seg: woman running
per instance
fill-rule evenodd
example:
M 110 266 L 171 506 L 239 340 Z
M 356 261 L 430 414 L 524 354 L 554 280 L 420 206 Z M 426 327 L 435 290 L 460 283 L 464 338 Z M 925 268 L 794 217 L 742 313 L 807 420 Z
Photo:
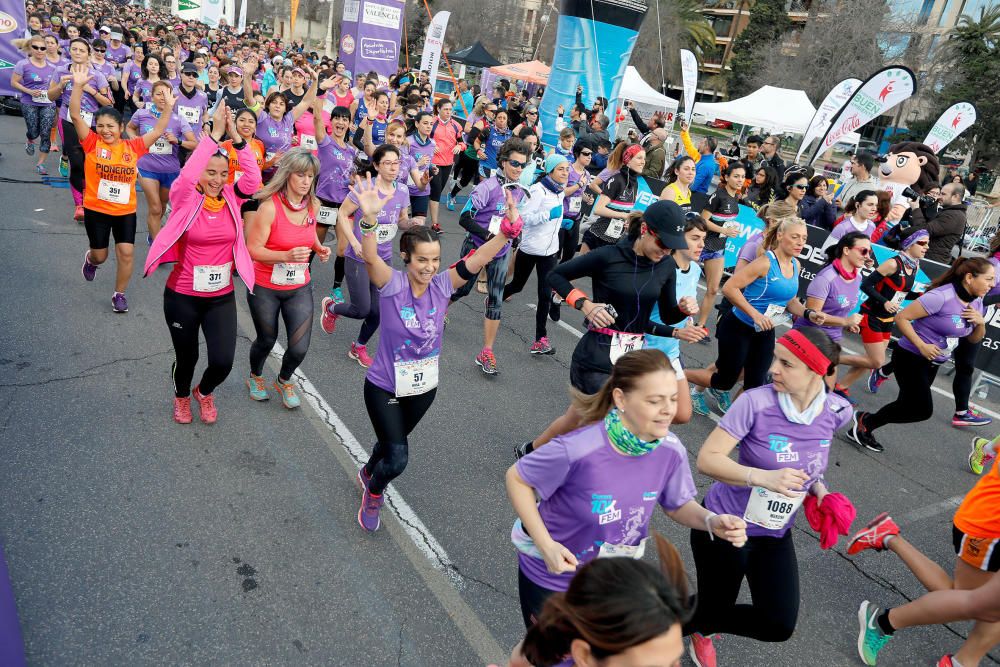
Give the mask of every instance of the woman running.
M 356 129 L 361 128 L 369 113 L 375 106 L 375 101 L 374 96 L 377 89 L 377 84 L 375 81 L 365 80 L 362 86 L 363 95 L 356 98 L 350 107 L 352 129 Z
M 311 85 L 300 103 L 289 109 L 286 97 L 281 92 L 273 92 L 266 97 L 262 110 L 257 118 L 257 126 L 255 134 L 263 144 L 265 151 L 265 159 L 271 166 L 264 173 L 264 178 L 267 182 L 273 174 L 276 165 L 281 156 L 290 150 L 296 122 L 308 111 L 313 104 L 317 88 L 315 84 Z M 316 146 L 307 146 L 308 149 Z
M 326 333 L 331 334 L 335 331 L 337 318 L 343 316 L 363 321 L 358 337 L 350 346 L 348 357 L 355 360 L 364 368 L 369 368 L 373 362 L 365 346 L 378 327 L 380 318 L 378 286 L 370 280 L 363 258 L 360 225 L 364 216 L 356 197 L 349 194 L 338 210 L 337 233 L 339 239 L 342 235 L 347 242 L 345 257 L 346 276 L 351 301 L 337 304 L 330 296 L 322 300 L 321 325 Z M 410 225 L 408 215 L 409 197 L 407 188 L 397 181 L 400 164 L 400 150 L 384 143 L 372 154 L 372 165 L 377 175 L 373 187 L 385 201 L 377 213 L 377 228 L 374 233 L 379 252 L 384 262 L 391 262 L 393 241 L 399 229 L 407 229 Z
M 257 401 L 268 400 L 268 395 L 263 375 L 264 364 L 277 339 L 279 315 L 283 321 L 288 339 L 279 373 L 273 385 L 280 395 L 285 409 L 299 408 L 300 400 L 295 392 L 292 375 L 303 360 L 309 348 L 314 302 L 308 261 L 312 252 L 327 262 L 332 251 L 320 243 L 314 229 L 319 202 L 315 197 L 315 179 L 320 169 L 320 162 L 308 149 L 297 148 L 283 156 L 271 182 L 254 196 L 261 202 L 256 214 L 246 227 L 246 246 L 254 262 L 255 289 L 246 296 L 257 336 L 250 347 L 250 376 L 246 382 L 251 398 Z
M 845 220 L 836 226 L 824 242 L 821 249 L 825 251 L 829 247 L 834 244 L 843 236 L 852 231 L 862 232 L 870 239 L 875 230 L 875 224 L 871 221 L 877 213 L 878 199 L 875 191 L 869 190 L 860 191 L 847 203 Z
M 931 284 L 931 289 L 896 315 L 895 324 L 901 336 L 893 355 L 893 368 L 899 387 L 898 398 L 875 413 L 857 412 L 850 436 L 858 444 L 876 452 L 883 452 L 884 448 L 875 437 L 874 431 L 890 423 L 902 424 L 920 422 L 930 418 L 933 413 L 932 386 L 940 365 L 948 361 L 960 338 L 968 338 L 973 344 L 981 341 L 985 334 L 984 308 L 981 300 L 995 285 L 995 269 L 986 258 L 959 258 Z
M 161 80 L 166 80 L 163 77 L 166 69 L 161 58 L 154 53 L 150 53 L 143 61 L 140 70 L 141 76 L 134 86 L 129 89 L 132 91 L 132 101 L 135 109 L 143 109 L 151 97 L 153 84 Z
M 626 242 L 606 246 L 559 265 L 549 275 L 549 285 L 569 304 L 584 314 L 588 328 L 574 350 L 570 371 L 570 383 L 574 389 L 587 395 L 597 393 L 611 374 L 615 362 L 629 351 L 642 348 L 645 334 L 697 341 L 687 333 L 688 329 L 653 323 L 650 318 L 654 305 L 658 305 L 663 322 L 677 322 L 697 313 L 697 301 L 690 297 L 676 298 L 676 261 L 670 256 L 671 250 L 682 250 L 686 247 L 684 214 L 674 202 L 656 201 L 641 214 L 630 219 Z M 572 403 L 566 412 L 550 424 L 539 437 L 515 447 L 515 456 L 521 457 L 560 435 L 576 429 L 583 423 L 575 407 Z M 570 281 L 590 278 L 593 286 L 594 301 Z
M 411 208 L 411 215 L 414 224 L 423 225 L 428 211 L 431 189 L 431 164 L 436 148 L 434 140 L 430 137 L 434 123 L 433 116 L 429 113 L 421 111 L 416 114 L 407 135 L 405 152 L 408 156 L 406 175 L 406 182 L 409 192 Z M 415 170 L 420 175 L 414 175 Z
M 549 355 L 555 352 L 547 336 L 546 326 L 551 300 L 551 290 L 547 281 L 548 274 L 558 264 L 559 234 L 564 214 L 563 193 L 569 178 L 570 165 L 562 155 L 554 154 L 545 159 L 544 176 L 529 188 L 527 198 L 520 208 L 521 215 L 524 225 L 520 244 L 514 260 L 513 278 L 503 289 L 503 300 L 507 301 L 523 289 L 533 270 L 536 274 L 538 299 L 535 315 L 535 340 L 528 350 L 532 354 Z
M 438 211 L 440 199 L 450 175 L 456 156 L 466 149 L 466 144 L 462 139 L 463 131 L 461 125 L 452 118 L 453 103 L 445 97 L 434 102 L 435 117 L 430 134 L 435 144 L 435 151 L 432 158 L 432 163 L 435 169 L 431 181 L 429 197 L 429 210 L 433 231 L 442 232 L 438 219 Z
M 740 550 L 721 540 L 712 541 L 700 530 L 691 530 L 691 545 L 697 573 L 698 605 L 692 620 L 685 626 L 685 634 L 691 634 L 691 652 L 698 665 L 715 665 L 712 634 L 732 634 L 766 642 L 786 642 L 795 631 L 800 603 L 799 576 L 792 529 L 798 509 L 810 493 L 820 506 L 829 493 L 824 477 L 829 461 L 830 445 L 835 433 L 849 423 L 852 411 L 848 401 L 828 391 L 824 380 L 836 370 L 840 347 L 819 329 L 791 330 L 779 339 L 770 368 L 773 383 L 747 390 L 739 396 L 700 449 L 697 459 L 698 471 L 715 480 L 701 504 L 710 511 L 745 517 L 747 541 Z M 750 590 L 751 604 L 736 603 L 744 578 Z M 738 446 L 736 460 L 731 456 Z
M 576 254 L 580 241 L 581 213 L 585 204 L 593 204 L 594 196 L 588 190 L 588 186 L 594 177 L 586 170 L 592 160 L 593 152 L 591 148 L 581 144 L 575 144 L 572 149 L 573 160 L 570 170 L 566 188 L 564 192 L 565 198 L 562 225 L 560 231 L 560 263 L 568 261 Z
M 705 274 L 706 291 L 701 304 L 697 326 L 705 328 L 709 317 L 714 308 L 715 300 L 719 290 L 725 263 L 726 243 L 728 238 L 735 238 L 739 232 L 739 224 L 736 219 L 739 212 L 739 204 L 736 198 L 745 180 L 745 170 L 742 163 L 734 161 L 722 173 L 722 183 L 708 199 L 707 206 L 701 213 L 708 231 L 701 259 Z
M 149 148 L 149 152 L 138 160 L 139 180 L 147 203 L 147 241 L 151 242 L 160 231 L 161 223 L 170 188 L 180 173 L 179 148 L 193 150 L 197 144 L 194 132 L 189 124 L 176 113 L 176 105 L 166 110 L 166 95 L 176 102 L 170 84 L 165 81 L 158 81 L 153 86 L 145 108 L 137 110 L 126 127 L 132 136 L 144 135 L 157 125 L 161 116 L 166 114 L 169 119 L 161 137 Z
M 492 126 L 480 134 L 479 141 L 485 154 L 480 163 L 480 168 L 484 178 L 489 178 L 498 167 L 498 156 L 501 148 L 506 141 L 511 138 L 512 133 L 508 126 L 508 112 L 503 109 L 498 109 L 494 117 Z
M 880 370 L 886 365 L 886 351 L 890 343 L 895 316 L 902 308 L 903 303 L 914 288 L 920 261 L 928 251 L 929 235 L 925 229 L 917 229 L 903 240 L 902 251 L 881 264 L 863 280 L 861 289 L 867 297 L 860 307 L 862 317 L 859 327 L 865 355 L 842 355 L 841 361 L 852 366 L 841 381 L 842 387 L 849 389 L 863 374 L 869 373 L 868 388 L 871 393 L 876 393 L 881 385 L 889 377 Z
M 85 157 L 86 187 L 83 196 L 84 223 L 90 244 L 81 269 L 85 281 L 93 281 L 99 266 L 107 260 L 110 237 L 114 236 L 117 265 L 115 289 L 111 300 L 114 312 L 127 313 L 129 307 L 124 293 L 132 276 L 136 223 L 135 183 L 137 176 L 137 163 L 167 128 L 174 101 L 169 90 L 163 100 L 165 114 L 145 135 L 132 139 L 122 138 L 124 127 L 120 113 L 106 105 L 89 119 L 81 108 L 86 89 L 94 76 L 88 65 L 76 63 L 70 69 L 73 89 L 66 110 L 73 123 L 72 136 L 79 138 L 80 147 Z M 91 131 L 91 122 L 97 128 Z
M 175 352 L 172 374 L 175 395 L 173 415 L 176 423 L 187 424 L 192 422 L 191 393 L 199 404 L 201 421 L 209 425 L 218 419 L 213 390 L 230 374 L 235 356 L 237 331 L 233 270 L 237 272 L 252 294 L 255 284 L 253 261 L 246 247 L 240 213 L 240 201 L 251 197 L 261 183 L 256 157 L 230 116 L 224 100 L 214 110 L 211 134 L 203 134 L 170 192 L 171 213 L 162 231 L 154 241 L 147 257 L 144 275 L 148 276 L 162 263 L 175 262 L 164 289 L 164 314 Z M 229 159 L 219 143 L 228 131 L 244 177 L 237 183 L 228 183 Z M 199 354 L 199 328 L 204 334 L 208 364 L 199 382 L 192 391 L 191 384 Z
M 389 94 L 383 91 L 377 91 L 374 96 L 374 105 L 362 121 L 362 125 L 357 132 L 362 135 L 363 141 L 360 145 L 365 148 L 366 154 L 371 155 L 377 147 L 385 143 L 385 132 L 390 121 L 388 116 L 389 106 Z
M 223 88 L 221 84 L 221 74 L 219 66 L 212 64 L 207 69 L 207 74 L 208 82 L 205 88 L 205 93 L 209 103 L 209 108 L 213 108 L 217 104 L 218 98 Z
M 471 183 L 475 185 L 480 181 L 481 161 L 486 158 L 484 139 L 488 136 L 497 111 L 497 106 L 484 96 L 477 100 L 473 112 L 476 120 L 466 124 L 467 132 L 467 147 L 459 156 L 459 160 L 454 172 L 455 183 L 451 191 L 446 197 L 446 207 L 451 211 L 455 210 L 456 198 L 463 188 Z
M 38 159 L 34 170 L 40 175 L 47 175 L 45 161 L 51 147 L 51 135 L 57 112 L 54 102 L 48 97 L 49 81 L 57 67 L 46 60 L 45 38 L 40 35 L 33 35 L 28 41 L 29 57 L 18 62 L 14 67 L 10 81 L 11 87 L 20 93 L 20 105 L 26 128 L 25 153 L 30 156 L 34 156 L 38 139 Z
M 508 194 L 508 205 L 498 234 L 445 272 L 437 273 L 440 266 L 440 244 L 435 233 L 425 227 L 413 227 L 405 232 L 400 240 L 400 253 L 405 267 L 403 271 L 394 270 L 385 260 L 385 252 L 377 242 L 382 208 L 392 203 L 369 178 L 352 190 L 348 201 L 357 208 L 364 263 L 380 304 L 373 307 L 384 314 L 381 324 L 380 342 L 375 360 L 367 372 L 364 385 L 365 404 L 376 435 L 376 443 L 368 462 L 359 470 L 358 478 L 363 490 L 358 522 L 367 531 L 378 530 L 385 487 L 403 472 L 408 462 L 408 437 L 433 403 L 439 376 L 439 361 L 445 317 L 452 292 L 477 274 L 492 257 L 522 230 L 517 207 Z M 382 146 L 376 162 L 380 165 L 384 156 L 395 159 L 391 147 Z
M 806 224 L 799 218 L 785 218 L 768 231 L 763 243 L 765 253 L 735 273 L 724 286 L 723 293 L 734 307 L 722 315 L 717 326 L 718 356 L 713 368 L 684 370 L 689 382 L 695 386 L 692 398 L 694 411 L 700 414 L 709 414 L 704 392 L 706 388 L 724 415 L 732 403 L 730 392 L 742 372 L 744 391 L 763 385 L 773 357 L 776 325 L 787 321 L 789 313 L 797 317 L 808 317 L 814 324 L 823 324 L 826 314 L 806 309 L 796 297 L 800 267 L 797 259 L 807 240 Z
M 556 438 L 546 446 L 518 460 L 506 473 L 507 494 L 518 517 L 510 535 L 518 554 L 518 586 L 522 616 L 527 629 L 537 622 L 545 601 L 555 593 L 566 591 L 577 568 L 597 558 L 614 556 L 638 559 L 643 557 L 649 526 L 658 505 L 676 523 L 707 533 L 737 548 L 746 541 L 747 524 L 735 515 L 711 512 L 696 501 L 696 490 L 684 446 L 669 429 L 677 407 L 677 380 L 669 360 L 657 350 L 635 350 L 619 358 L 599 392 L 589 395 L 573 390 L 573 401 L 583 427 Z
M 74 219 L 79 222 L 84 222 L 85 156 L 77 129 L 78 123 L 70 117 L 70 100 L 78 66 L 86 67 L 90 75 L 81 85 L 83 89 L 79 109 L 81 119 L 89 131 L 95 129 L 95 114 L 100 108 L 111 105 L 112 101 L 107 79 L 90 65 L 91 46 L 85 39 L 72 39 L 69 46 L 70 62 L 54 71 L 48 91 L 48 100 L 57 101 L 61 109 L 58 127 L 62 142 L 63 153 L 70 163 L 69 181 L 75 206 Z M 108 133 L 106 140 L 114 140 L 113 132 Z
M 952 541 L 956 555 L 953 577 L 901 536 L 899 527 L 887 513 L 882 513 L 854 536 L 849 544 L 847 553 L 852 556 L 869 549 L 880 552 L 888 550 L 896 554 L 929 592 L 949 590 L 973 590 L 988 584 L 1000 569 L 1000 485 L 1000 460 L 966 495 L 953 518 Z M 875 665 L 878 654 L 896 631 L 890 612 L 864 601 L 858 611 L 859 631 L 858 652 L 866 665 Z M 976 667 L 992 648 L 1000 644 L 1000 622 L 976 622 L 961 647 L 954 655 L 948 654 L 937 663 L 939 667 Z
M 696 163 L 690 156 L 682 155 L 674 160 L 667 170 L 667 184 L 660 195 L 660 199 L 676 202 L 685 212 L 691 209 L 691 191 L 690 187 L 694 180 L 696 173 Z
M 626 230 L 626 222 L 635 203 L 639 189 L 639 181 L 645 162 L 645 152 L 640 145 L 630 145 L 622 152 L 622 165 L 619 171 L 610 177 L 602 186 L 601 193 L 594 204 L 593 213 L 600 217 L 583 235 L 581 254 L 601 247 L 617 244 Z

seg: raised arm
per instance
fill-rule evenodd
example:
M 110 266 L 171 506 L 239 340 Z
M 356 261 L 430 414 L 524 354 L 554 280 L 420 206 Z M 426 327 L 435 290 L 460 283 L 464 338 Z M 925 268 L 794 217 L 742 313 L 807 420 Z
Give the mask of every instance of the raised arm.
M 71 78 L 73 85 L 69 107 L 70 116 L 79 139 L 81 143 L 90 134 L 90 126 L 83 119 L 81 115 L 81 103 L 84 90 L 84 85 L 89 79 L 88 65 L 72 65 L 71 70 Z

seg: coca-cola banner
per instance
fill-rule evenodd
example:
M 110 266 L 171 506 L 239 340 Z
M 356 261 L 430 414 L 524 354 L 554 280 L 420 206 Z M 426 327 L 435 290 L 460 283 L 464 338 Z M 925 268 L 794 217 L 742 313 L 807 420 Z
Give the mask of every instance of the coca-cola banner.
M 814 150 L 808 163 L 810 164 L 822 153 L 829 149 L 849 133 L 855 132 L 875 118 L 886 112 L 914 94 L 916 90 L 916 81 L 913 72 L 906 67 L 894 66 L 876 72 L 855 91 L 832 119 L 829 127 Z
M 968 102 L 958 102 L 945 111 L 930 130 L 923 143 L 930 147 L 935 154 L 939 153 L 958 136 L 974 123 L 977 118 L 977 111 L 974 105 Z
M 815 113 L 802 139 L 795 158 L 796 163 L 812 141 L 820 137 L 830 126 L 830 121 L 862 83 L 859 79 L 849 78 L 839 83 L 831 89 Z

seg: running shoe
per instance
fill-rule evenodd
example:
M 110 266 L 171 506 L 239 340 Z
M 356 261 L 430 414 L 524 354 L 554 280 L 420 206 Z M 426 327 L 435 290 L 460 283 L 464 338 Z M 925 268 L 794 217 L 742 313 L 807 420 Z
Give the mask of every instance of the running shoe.
M 839 384 L 836 384 L 833 393 L 837 394 L 845 399 L 853 405 L 857 405 L 857 401 L 851 397 L 850 393 L 850 389 Z
M 433 223 L 431 226 L 432 231 L 433 231 L 438 234 L 443 234 L 443 230 L 440 225 L 439 223 Z
M 193 389 L 192 395 L 199 405 L 201 421 L 206 424 L 214 424 L 217 420 L 217 409 L 214 402 L 214 395 L 210 394 L 206 396 L 201 394 L 199 386 Z
M 973 439 L 972 444 L 972 451 L 969 457 L 969 465 L 970 469 L 974 474 L 979 475 L 983 473 L 985 466 L 995 458 L 994 454 L 984 451 L 984 449 L 991 441 L 987 439 L 978 437 Z
M 37 173 L 44 176 L 49 174 L 48 173 L 47 169 L 44 164 L 37 164 L 35 168 L 36 173 Z
M 113 293 L 112 301 L 113 311 L 117 313 L 126 313 L 129 311 L 127 300 L 124 293 L 118 292 Z
M 362 493 L 362 499 L 361 506 L 358 513 L 358 521 L 362 528 L 370 532 L 376 531 L 380 526 L 380 510 L 384 502 L 384 495 L 377 495 L 371 494 L 366 487 Z
M 713 642 L 712 636 L 704 636 L 698 633 L 693 633 L 690 639 L 689 650 L 689 654 L 692 660 L 697 667 L 716 667 L 717 663 L 716 656 L 716 651 Z
M 947 654 L 943 656 L 937 664 L 937 667 L 954 667 L 955 663 L 951 654 Z
M 300 400 L 295 391 L 293 382 L 281 382 L 280 379 L 276 379 L 273 385 L 281 397 L 283 405 L 287 409 L 295 409 L 300 407 Z
M 543 336 L 543 337 L 534 342 L 530 348 L 529 352 L 532 354 L 543 355 L 549 355 L 554 354 L 555 350 L 550 344 L 549 339 Z
M 175 397 L 174 402 L 173 415 L 174 421 L 180 424 L 190 424 L 193 420 L 191 409 L 191 398 L 187 397 L 181 398 Z
M 551 294 L 551 300 L 552 304 L 556 305 L 560 305 L 565 301 L 554 289 Z
M 886 635 L 878 624 L 877 619 L 882 610 L 865 599 L 861 604 L 857 615 L 859 624 L 858 651 L 861 658 L 866 665 L 875 666 L 878 654 L 891 639 L 893 635 Z
M 85 252 L 84 262 L 81 269 L 83 278 L 87 281 L 93 281 L 96 275 L 98 269 L 98 265 L 92 264 L 90 261 L 90 252 L 89 250 Z
M 33 156 L 35 153 L 35 143 L 28 141 L 25 144 L 25 151 L 28 156 Z
M 528 441 L 517 445 L 514 447 L 515 461 L 520 459 L 526 456 L 531 453 L 528 448 L 533 445 L 533 441 Z
M 870 373 L 867 385 L 870 393 L 876 394 L 881 386 L 888 378 L 880 372 L 880 369 L 872 369 Z
M 456 201 L 454 197 L 449 193 L 446 197 L 446 206 L 449 211 L 455 211 L 455 205 Z
M 708 388 L 706 391 L 713 397 L 717 404 L 720 412 L 724 415 L 732 405 L 732 400 L 729 392 L 712 388 Z
M 269 395 L 267 391 L 264 379 L 262 376 L 254 375 L 252 372 L 249 377 L 245 381 L 249 391 L 249 395 L 252 400 L 259 401 L 264 401 L 269 400 Z
M 710 410 L 704 392 L 697 391 L 692 388 L 691 393 L 692 408 L 695 413 L 704 416 L 709 416 Z
M 78 222 L 83 222 L 85 217 L 84 210 L 82 206 L 76 206 L 74 210 L 74 220 Z
M 328 334 L 334 333 L 336 326 L 337 314 L 333 312 L 332 307 L 336 302 L 330 297 L 325 297 L 321 303 L 321 317 L 320 322 L 322 330 Z
M 344 303 L 346 299 L 345 299 L 342 288 L 338 286 L 339 287 L 332 287 L 329 293 L 329 298 L 332 299 L 333 303 L 336 304 Z
M 357 479 L 360 487 L 363 491 L 367 489 L 371 479 L 371 475 L 367 474 L 364 465 L 359 470 L 357 475 Z
M 553 302 L 550 306 L 549 311 L 549 316 L 552 321 L 557 322 L 561 321 L 561 303 L 557 303 Z
M 61 177 L 66 178 L 69 176 L 69 172 L 70 170 L 68 158 L 64 155 L 60 157 L 60 158 L 58 171 Z
M 373 362 L 366 349 L 366 345 L 359 345 L 355 342 L 353 342 L 348 353 L 348 357 L 355 360 L 364 368 L 369 368 Z
M 849 434 L 852 440 L 858 444 L 874 452 L 880 453 L 884 451 L 884 447 L 876 439 L 871 431 L 864 425 L 863 420 L 869 413 L 863 412 L 856 412 L 853 417 L 853 424 Z
M 981 413 L 970 406 L 967 410 L 962 413 L 953 415 L 952 420 L 952 427 L 979 426 L 987 425 L 993 422 L 991 418 Z
M 481 369 L 484 374 L 491 375 L 496 375 L 498 372 L 495 356 L 491 348 L 484 348 L 476 358 L 475 362 Z
M 847 554 L 853 556 L 865 550 L 871 549 L 882 551 L 886 549 L 886 537 L 898 535 L 900 531 L 898 526 L 887 513 L 881 513 L 868 523 L 865 528 L 857 532 L 848 543 Z

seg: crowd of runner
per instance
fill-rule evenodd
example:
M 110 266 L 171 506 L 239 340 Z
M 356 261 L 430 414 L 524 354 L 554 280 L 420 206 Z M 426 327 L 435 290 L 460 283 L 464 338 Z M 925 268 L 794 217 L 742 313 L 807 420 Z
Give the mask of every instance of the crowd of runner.
M 887 212 L 877 192 L 847 181 L 835 200 L 831 182 L 778 156 L 779 137 L 751 135 L 744 155 L 721 156 L 712 137 L 695 144 L 683 122 L 677 157 L 664 158 L 663 115 L 644 121 L 630 108 L 640 133 L 614 144 L 608 134 L 608 101 L 600 97 L 559 112 L 556 145 L 543 146 L 537 96 L 518 94 L 504 82 L 485 94 L 463 82 L 453 97 L 435 95 L 425 72 L 365 73 L 262 33 L 184 22 L 149 9 L 99 1 L 80 8 L 28 3 L 29 23 L 11 85 L 21 93 L 26 153 L 42 176 L 54 151 L 71 188 L 65 211 L 87 229 L 81 277 L 96 282 L 115 241 L 113 311 L 125 314 L 135 252 L 138 184 L 146 202 L 146 277 L 167 264 L 162 306 L 173 348 L 173 419 L 179 424 L 220 419 L 214 393 L 233 369 L 237 345 L 236 275 L 243 282 L 256 336 L 249 349 L 248 397 L 263 402 L 275 392 L 287 409 L 301 405 L 293 375 L 308 353 L 314 321 L 330 336 L 343 316 L 363 322 L 346 353 L 367 370 L 362 391 L 376 440 L 369 459 L 356 474 L 362 497 L 356 520 L 366 532 L 379 529 L 386 487 L 407 468 L 410 435 L 434 402 L 449 305 L 477 290 L 485 296 L 482 349 L 473 361 L 486 376 L 500 372 L 494 349 L 504 305 L 537 278 L 535 334 L 526 354 L 554 354 L 546 328 L 566 307 L 582 311 L 587 328 L 571 354 L 571 404 L 535 439 L 518 445 L 505 481 L 516 521 L 511 531 L 526 638 L 513 650 L 511 665 L 676 664 L 685 648 L 699 667 L 716 665 L 715 636 L 729 634 L 782 643 L 794 634 L 801 600 L 792 526 L 801 508 L 827 550 L 850 533 L 855 507 L 825 475 L 835 434 L 842 430 L 860 446 L 881 453 L 877 428 L 931 419 L 934 376 L 955 354 L 958 373 L 971 378 L 971 356 L 985 333 L 984 302 L 995 296 L 1000 236 L 986 258 L 960 258 L 928 286 L 915 286 L 929 234 L 921 225 L 900 225 L 895 254 L 875 267 L 872 238 Z M 951 576 L 904 539 L 892 518 L 881 514 L 847 541 L 847 553 L 894 551 L 929 591 L 925 598 L 887 610 L 865 600 L 859 611 L 859 654 L 869 666 L 896 631 L 916 625 L 975 619 L 973 633 L 941 666 L 973 667 L 1000 641 L 1000 436 L 974 439 L 966 465 L 979 479 L 954 516 L 955 575 Z M 670 426 L 714 413 L 718 424 L 698 450 L 696 467 L 714 483 L 699 500 L 686 450 Z M 648 528 L 656 507 L 690 531 L 697 586 L 691 596 L 676 549 Z M 800 256 L 807 241 L 807 222 L 828 229 L 825 264 L 799 299 Z M 895 376 L 899 397 L 874 413 L 854 411 L 850 387 L 865 375 L 872 394 Z M 747 240 L 730 268 L 725 259 L 741 204 L 756 209 L 764 230 Z M 683 368 L 680 345 L 716 344 L 717 357 L 707 368 Z M 956 393 L 955 426 L 984 425 L 991 421 L 968 405 L 969 389 Z M 334 263 L 334 279 L 317 306 L 311 268 L 315 261 Z M 263 366 L 279 337 L 279 320 L 286 330 L 280 369 L 269 384 Z M 464 233 L 459 255 L 443 257 L 440 234 Z M 845 354 L 840 344 L 846 333 L 860 334 L 865 354 Z M 443 228 L 441 197 L 450 211 L 463 202 L 457 228 Z M 659 551 L 660 568 L 640 560 L 651 538 Z M 195 381 L 200 336 L 206 341 L 206 367 Z M 752 601 L 736 602 L 744 579 Z

